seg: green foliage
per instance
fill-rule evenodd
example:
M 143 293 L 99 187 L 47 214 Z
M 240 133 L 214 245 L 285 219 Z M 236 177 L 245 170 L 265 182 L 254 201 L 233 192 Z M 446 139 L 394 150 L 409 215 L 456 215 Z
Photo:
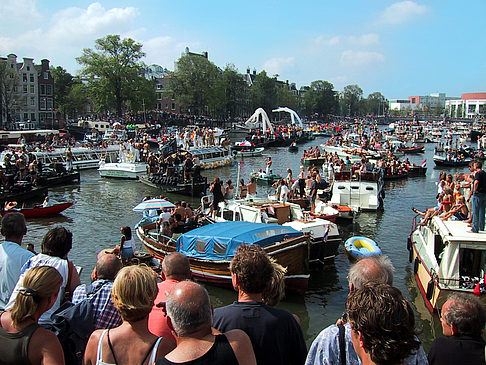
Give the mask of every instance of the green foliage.
M 9 67 L 9 64 L 5 61 L 0 61 L 0 115 L 1 123 L 2 127 L 9 123 L 13 122 L 13 118 L 12 114 L 14 113 L 19 100 L 19 94 L 14 90 L 19 84 L 19 76 L 17 72 L 13 69 Z
M 207 112 L 206 107 L 212 110 L 219 107 L 221 92 L 216 89 L 221 76 L 221 70 L 213 63 L 204 57 L 193 55 L 185 55 L 180 57 L 176 64 L 176 70 L 170 74 L 171 78 L 167 88 L 163 92 L 168 97 L 174 97 L 176 101 L 181 107 L 186 109 L 195 114 L 201 114 Z
M 364 111 L 369 114 L 378 115 L 383 115 L 386 109 L 386 98 L 379 92 L 376 92 L 369 94 L 367 99 L 363 99 L 366 103 Z
M 304 109 L 307 115 L 317 114 L 321 118 L 325 118 L 329 114 L 337 113 L 338 108 L 338 100 L 337 93 L 334 89 L 333 84 L 327 81 L 320 80 L 311 82 L 310 89 L 303 95 Z
M 223 111 L 225 117 L 234 118 L 244 114 L 247 110 L 248 87 L 242 75 L 241 75 L 233 64 L 227 64 L 222 73 L 222 76 L 218 85 L 217 86 L 218 93 L 217 98 L 221 97 L 224 100 Z
M 261 106 L 269 115 L 274 108 L 278 106 L 277 103 L 278 100 L 277 93 L 276 79 L 268 77 L 266 72 L 262 71 L 256 75 L 252 85 L 249 92 L 250 100 L 251 110 L 254 110 Z
M 344 109 L 344 114 L 352 116 L 359 114 L 360 110 L 360 106 L 362 106 L 361 99 L 362 101 L 363 91 L 357 84 L 352 84 L 354 85 L 349 85 L 345 86 L 343 91 L 342 98 Z
M 81 75 L 87 78 L 89 92 L 97 110 L 102 111 L 109 111 L 114 108 L 117 114 L 121 115 L 124 109 L 139 107 L 145 103 L 154 103 L 155 97 L 154 87 L 149 94 L 147 81 L 143 75 L 143 64 L 140 59 L 146 55 L 142 50 L 142 45 L 129 38 L 120 39 L 120 35 L 108 35 L 95 41 L 95 50 L 88 48 L 84 49 L 82 55 L 75 60 L 83 66 Z

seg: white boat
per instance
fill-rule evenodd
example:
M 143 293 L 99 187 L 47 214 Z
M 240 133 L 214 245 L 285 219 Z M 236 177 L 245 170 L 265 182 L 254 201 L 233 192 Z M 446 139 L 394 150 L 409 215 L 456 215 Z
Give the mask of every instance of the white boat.
M 211 222 L 238 221 L 242 221 L 258 223 L 276 223 L 285 226 L 289 226 L 296 230 L 304 233 L 308 233 L 311 237 L 311 249 L 309 262 L 323 262 L 336 256 L 338 252 L 338 247 L 342 241 L 336 224 L 325 219 L 317 218 L 311 218 L 298 204 L 290 203 L 282 204 L 278 201 L 267 198 L 259 198 L 255 197 L 250 200 L 242 199 L 229 200 L 219 204 L 220 209 L 219 213 L 216 217 L 207 219 Z M 201 201 L 205 207 L 209 201 L 208 197 L 203 197 Z
M 237 157 L 251 157 L 260 156 L 264 153 L 262 152 L 266 149 L 263 147 L 259 147 L 251 150 L 247 150 L 235 151 L 236 158 Z
M 108 162 L 116 162 L 118 157 L 119 147 L 116 145 L 111 145 L 106 148 L 98 148 L 76 147 L 71 148 L 71 152 L 73 157 L 73 165 L 74 169 L 93 169 L 99 167 L 99 163 L 102 158 Z M 62 162 L 66 168 L 67 167 L 66 156 L 67 148 L 57 148 L 51 151 L 32 152 L 36 159 L 41 162 L 44 166 L 48 166 L 53 163 Z
M 212 147 L 191 148 L 189 151 L 190 154 L 197 157 L 200 162 L 199 166 L 203 169 L 210 169 L 224 166 L 228 165 L 233 162 L 233 157 L 231 153 L 229 148 L 218 146 L 210 146 Z
M 361 175 L 358 171 L 353 176 L 351 171 L 335 172 L 331 192 L 331 204 L 348 206 L 357 211 L 375 211 L 383 208 L 383 200 L 384 196 L 383 185 L 383 178 L 380 172 L 365 173 Z
M 113 178 L 126 179 L 138 179 L 138 177 L 147 173 L 147 164 L 140 162 L 125 162 L 107 163 L 101 162 L 98 170 L 101 177 Z
M 479 282 L 484 282 L 486 254 L 486 233 L 472 233 L 466 232 L 470 229 L 464 221 L 443 221 L 437 216 L 432 218 L 429 224 L 424 226 L 417 226 L 414 221 L 414 228 L 409 238 L 407 247 L 410 253 L 409 259 L 413 264 L 413 270 L 417 283 L 426 305 L 430 312 L 434 312 L 441 308 L 449 295 L 454 292 L 472 293 Z M 480 298 L 485 301 L 486 295 Z

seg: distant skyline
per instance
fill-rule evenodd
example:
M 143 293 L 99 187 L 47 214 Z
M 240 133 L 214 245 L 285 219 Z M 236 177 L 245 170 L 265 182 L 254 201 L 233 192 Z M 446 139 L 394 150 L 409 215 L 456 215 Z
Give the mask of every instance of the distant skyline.
M 0 2 L 0 56 L 4 57 L 13 52 L 20 58 L 32 56 L 38 64 L 43 57 L 49 59 L 52 66 L 62 66 L 74 75 L 81 69 L 74 58 L 81 55 L 83 48 L 93 48 L 95 39 L 111 34 L 119 34 L 123 37 L 130 37 L 143 44 L 146 65 L 157 64 L 173 71 L 175 62 L 187 46 L 193 52 L 208 51 L 210 60 L 223 69 L 228 63 L 235 65 L 242 74 L 248 68 L 259 72 L 265 69 L 269 76 L 278 75 L 279 80 L 295 82 L 299 88 L 316 80 L 326 80 L 332 82 L 338 91 L 348 84 L 357 84 L 364 90 L 364 97 L 373 92 L 380 91 L 389 99 L 443 92 L 450 96 L 460 97 L 463 92 L 486 92 L 486 0 L 473 0 L 465 2 L 444 0 L 414 1 L 388 1 L 384 0 L 352 1 L 305 0 L 297 1 L 195 1 L 186 0 L 108 1 L 86 1 L 18 0 Z

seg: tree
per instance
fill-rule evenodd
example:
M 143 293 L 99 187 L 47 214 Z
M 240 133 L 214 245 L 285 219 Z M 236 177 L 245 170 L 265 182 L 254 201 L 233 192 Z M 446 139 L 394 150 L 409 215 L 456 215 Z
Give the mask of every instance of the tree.
M 143 100 L 146 96 L 145 94 L 147 83 L 143 75 L 144 64 L 140 60 L 146 55 L 142 50 L 142 44 L 136 42 L 130 38 L 120 39 L 120 35 L 108 35 L 95 41 L 95 50 L 88 48 L 84 49 L 82 55 L 75 60 L 84 67 L 80 74 L 88 79 L 88 88 L 93 101 L 98 110 L 111 110 L 114 104 L 116 113 L 120 116 L 125 108 L 132 107 L 143 104 Z M 137 92 L 141 90 L 145 90 L 141 95 Z M 154 97 L 155 101 L 155 89 L 153 89 Z
M 274 108 L 278 106 L 277 103 L 277 92 L 276 79 L 268 77 L 265 71 L 262 71 L 255 76 L 253 83 L 250 89 L 250 104 L 253 110 L 257 109 L 258 107 L 262 107 L 269 115 Z
M 376 115 L 384 115 L 386 98 L 379 92 L 376 92 L 369 94 L 367 100 L 367 112 Z
M 360 106 L 360 102 L 363 95 L 363 91 L 358 85 L 354 84 L 352 85 L 345 86 L 343 92 L 342 96 L 344 107 L 344 114 L 351 116 L 355 115 L 359 112 Z
M 286 86 L 277 88 L 277 106 L 288 107 L 294 110 L 298 109 L 299 106 L 298 101 L 296 95 L 292 93 L 287 84 Z
M 337 93 L 334 89 L 333 84 L 327 81 L 319 80 L 312 82 L 308 91 L 306 91 L 303 97 L 304 101 L 304 108 L 307 115 L 316 114 L 321 118 L 325 118 L 329 114 L 335 113 L 338 109 L 338 100 Z
M 247 107 L 248 87 L 244 79 L 233 64 L 227 64 L 222 73 L 221 81 L 220 83 L 224 97 L 224 118 L 234 118 L 246 114 L 248 108 Z
M 215 85 L 221 76 L 221 70 L 213 63 L 206 58 L 198 55 L 192 55 L 190 54 L 181 56 L 176 63 L 176 70 L 170 74 L 170 80 L 167 87 L 163 93 L 168 97 L 174 97 L 176 101 L 181 107 L 189 110 L 195 114 L 205 113 L 208 108 L 213 109 L 218 102 L 217 98 L 215 97 L 216 91 Z
M 5 61 L 0 61 L 0 116 L 2 128 L 6 126 L 14 121 L 12 115 L 14 113 L 19 97 L 17 88 L 19 84 L 19 76 L 17 72 L 15 67 L 11 68 L 9 63 Z

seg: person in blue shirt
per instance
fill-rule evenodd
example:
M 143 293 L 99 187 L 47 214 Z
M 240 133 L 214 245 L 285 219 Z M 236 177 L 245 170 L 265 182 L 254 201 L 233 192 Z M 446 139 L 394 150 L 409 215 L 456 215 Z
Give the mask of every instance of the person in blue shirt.
M 0 310 L 4 310 L 20 276 L 22 266 L 35 254 L 21 247 L 23 238 L 27 231 L 25 219 L 22 213 L 17 212 L 13 212 L 5 215 L 2 220 L 1 225 L 1 234 L 5 237 L 5 241 L 0 246 Z

